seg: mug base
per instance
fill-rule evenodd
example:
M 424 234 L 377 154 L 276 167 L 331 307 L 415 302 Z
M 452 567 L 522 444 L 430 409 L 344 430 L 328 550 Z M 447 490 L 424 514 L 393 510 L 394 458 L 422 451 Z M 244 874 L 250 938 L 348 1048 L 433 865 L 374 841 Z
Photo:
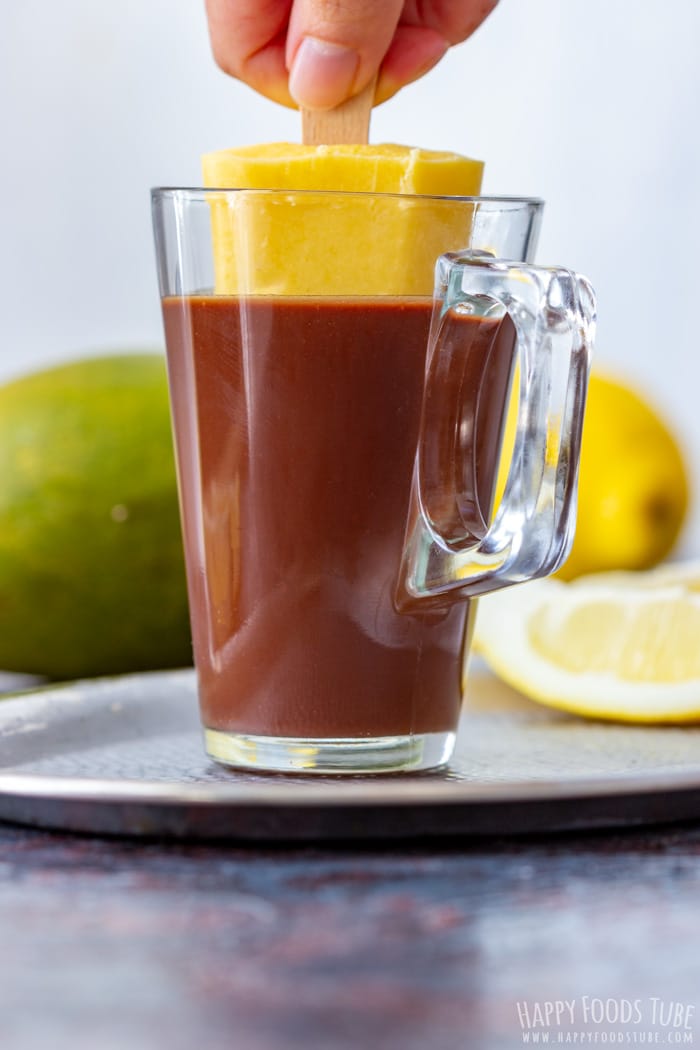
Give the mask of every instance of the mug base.
M 400 736 L 343 738 L 300 738 L 264 736 L 224 732 L 204 727 L 205 748 L 209 756 L 222 765 L 256 771 L 313 774 L 366 774 L 393 773 L 434 769 L 446 764 L 452 755 L 456 736 L 454 732 L 431 733 Z

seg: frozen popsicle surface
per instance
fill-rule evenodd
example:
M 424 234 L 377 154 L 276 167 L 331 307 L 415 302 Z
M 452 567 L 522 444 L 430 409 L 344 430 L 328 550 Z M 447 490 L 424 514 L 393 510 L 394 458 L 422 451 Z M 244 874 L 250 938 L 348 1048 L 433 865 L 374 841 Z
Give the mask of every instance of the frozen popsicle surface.
M 233 189 L 238 192 L 210 196 L 216 293 L 223 294 L 336 295 L 423 295 L 432 292 L 434 264 L 440 253 L 469 246 L 473 203 L 453 198 L 474 196 L 480 193 L 483 163 L 456 154 L 394 145 L 355 145 L 309 146 L 275 143 L 213 152 L 203 157 L 204 186 L 213 189 Z

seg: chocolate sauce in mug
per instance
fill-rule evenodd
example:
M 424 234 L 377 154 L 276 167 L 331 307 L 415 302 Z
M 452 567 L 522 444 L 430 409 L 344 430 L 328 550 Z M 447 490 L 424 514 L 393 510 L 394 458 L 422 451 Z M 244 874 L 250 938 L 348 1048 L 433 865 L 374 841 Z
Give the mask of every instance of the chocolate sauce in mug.
M 462 649 L 471 609 L 466 601 L 420 611 L 399 612 L 394 602 L 410 499 L 412 475 L 419 432 L 431 304 L 428 299 L 233 298 L 204 296 L 166 299 L 163 303 L 177 441 L 192 625 L 204 725 L 235 733 L 304 738 L 370 737 L 452 731 L 458 718 Z M 488 509 L 493 493 L 513 349 L 512 323 L 466 317 L 459 319 L 459 342 L 469 349 L 466 366 L 448 380 L 447 399 L 461 399 L 469 385 L 482 384 L 471 442 L 476 461 L 480 503 Z

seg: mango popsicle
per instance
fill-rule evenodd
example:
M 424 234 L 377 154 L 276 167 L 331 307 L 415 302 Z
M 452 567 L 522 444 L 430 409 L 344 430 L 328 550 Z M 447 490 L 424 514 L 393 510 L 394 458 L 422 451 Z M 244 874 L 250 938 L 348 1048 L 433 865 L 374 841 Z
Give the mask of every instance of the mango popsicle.
M 203 156 L 204 185 L 208 188 L 236 188 L 242 192 L 211 198 L 215 283 L 216 294 L 339 295 L 429 295 L 432 290 L 435 261 L 440 253 L 468 246 L 474 204 L 441 199 L 446 196 L 476 196 L 480 192 L 483 163 L 457 154 L 388 144 L 315 146 L 274 143 L 219 151 Z M 368 193 L 383 193 L 385 197 L 367 197 Z M 347 196 L 327 191 L 346 191 Z M 278 191 L 261 193 L 248 190 Z

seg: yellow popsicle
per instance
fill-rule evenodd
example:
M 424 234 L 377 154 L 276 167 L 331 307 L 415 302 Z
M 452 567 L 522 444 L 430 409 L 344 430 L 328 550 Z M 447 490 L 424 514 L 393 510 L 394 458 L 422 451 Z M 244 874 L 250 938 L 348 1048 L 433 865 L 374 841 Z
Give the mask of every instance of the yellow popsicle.
M 434 263 L 441 252 L 465 248 L 469 243 L 473 203 L 442 198 L 471 197 L 480 193 L 483 163 L 453 153 L 386 144 L 316 146 L 276 143 L 219 151 L 203 156 L 204 185 L 209 188 L 238 189 L 240 193 L 210 197 L 214 253 L 215 291 L 220 294 L 337 295 L 426 295 L 432 292 Z M 344 191 L 354 196 L 346 196 L 327 191 Z M 368 198 L 367 193 L 387 194 Z

